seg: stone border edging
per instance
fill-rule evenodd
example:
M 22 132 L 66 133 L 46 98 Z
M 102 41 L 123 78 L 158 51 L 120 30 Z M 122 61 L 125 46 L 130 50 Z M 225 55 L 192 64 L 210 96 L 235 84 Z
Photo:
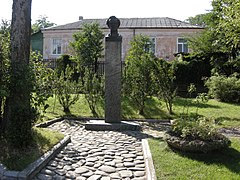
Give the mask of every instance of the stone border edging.
M 35 127 L 44 128 L 45 128 L 57 122 L 59 122 L 65 119 L 62 117 L 59 118 L 56 118 L 42 123 L 36 124 Z
M 0 179 L 22 180 L 31 179 L 48 163 L 60 150 L 70 142 L 71 142 L 71 137 L 69 136 L 67 136 L 65 137 L 49 151 L 43 155 L 37 160 L 29 165 L 24 170 L 20 171 L 10 171 L 5 167 L 1 164 L 0 165 Z
M 152 157 L 148 142 L 148 140 L 146 139 L 142 139 L 142 144 L 143 152 L 146 168 L 146 176 L 147 180 L 157 180 L 157 179 L 154 166 Z

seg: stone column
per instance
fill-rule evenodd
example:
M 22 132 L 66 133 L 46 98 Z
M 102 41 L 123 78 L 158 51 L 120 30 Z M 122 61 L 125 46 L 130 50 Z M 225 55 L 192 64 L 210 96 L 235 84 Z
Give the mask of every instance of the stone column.
M 110 29 L 110 34 L 108 34 L 105 38 L 105 122 L 108 123 L 120 123 L 121 121 L 121 73 L 122 75 L 121 64 L 122 38 L 118 33 L 118 29 L 120 25 L 120 20 L 115 17 L 116 16 L 112 16 L 107 20 L 107 24 Z

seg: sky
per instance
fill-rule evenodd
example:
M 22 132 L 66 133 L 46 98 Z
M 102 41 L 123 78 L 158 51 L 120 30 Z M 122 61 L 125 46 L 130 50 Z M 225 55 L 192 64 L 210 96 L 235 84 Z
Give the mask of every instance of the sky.
M 207 12 L 212 9 L 211 6 L 211 0 L 120 0 L 118 1 L 110 0 L 47 0 L 32 0 L 32 24 L 42 15 L 47 16 L 49 21 L 60 25 L 73 22 L 78 21 L 80 15 L 85 19 L 98 18 L 107 18 L 111 16 L 115 16 L 119 18 L 126 18 L 149 17 L 167 17 L 172 18 L 183 21 L 198 14 L 202 14 Z M 12 11 L 12 4 L 13 0 L 0 0 L 0 19 L 10 20 Z

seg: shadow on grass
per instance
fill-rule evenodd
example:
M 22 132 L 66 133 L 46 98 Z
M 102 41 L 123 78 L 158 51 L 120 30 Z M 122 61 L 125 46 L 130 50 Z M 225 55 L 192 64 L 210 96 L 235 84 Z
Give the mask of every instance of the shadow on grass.
M 215 164 L 219 165 L 223 165 L 231 171 L 238 174 L 240 173 L 240 152 L 236 149 L 231 147 L 220 151 L 214 151 L 209 153 L 203 154 L 205 153 L 191 153 L 181 152 L 177 150 L 171 148 L 173 151 L 181 156 L 194 160 L 200 161 L 203 162 L 208 165 Z
M 188 107 L 187 106 L 195 108 L 212 108 L 219 109 L 222 107 L 218 106 L 205 103 L 198 103 L 194 102 L 194 99 L 180 98 L 179 98 L 174 102 L 174 106 L 180 106 L 184 107 L 184 106 Z
M 11 147 L 8 142 L 4 139 L 0 140 L 1 148 L 0 147 L 1 151 L 0 160 L 2 164 L 8 168 L 9 170 L 13 170 L 20 171 L 27 167 L 27 166 L 41 156 L 42 152 L 40 148 L 40 146 L 41 146 L 45 143 L 49 145 L 50 142 L 38 132 L 34 131 L 34 139 L 31 145 L 28 145 L 30 146 L 26 148 L 16 149 Z M 36 143 L 38 142 L 41 141 L 41 143 L 40 144 Z
M 239 118 L 235 118 L 223 117 L 219 117 L 217 118 L 216 118 L 215 122 L 217 123 L 215 124 L 222 125 L 223 125 L 223 122 L 227 122 L 225 121 L 229 122 L 229 124 L 233 123 L 235 125 L 234 121 L 235 122 L 239 122 L 240 125 L 240 116 Z
M 36 160 L 43 154 L 52 148 L 57 142 L 63 138 L 63 135 L 59 133 L 40 128 L 33 128 L 33 140 L 31 144 L 30 143 L 28 147 L 19 149 L 11 147 L 7 140 L 3 138 L 0 138 L 0 162 L 10 170 L 13 170 L 20 171 L 27 167 L 28 165 Z
M 166 132 L 164 131 L 169 131 L 171 129 L 170 122 L 164 121 L 159 120 L 159 122 L 151 122 L 147 124 L 148 128 L 159 132 L 163 131 Z M 154 138 L 153 136 L 152 138 Z
M 50 142 L 49 138 L 48 138 L 45 136 L 44 136 L 38 131 L 34 129 L 33 132 L 34 141 L 33 142 L 32 147 L 39 147 L 37 148 L 41 147 L 46 146 L 51 146 L 51 142 Z
M 152 98 L 149 98 L 146 102 L 144 111 L 144 115 L 139 115 L 138 110 L 138 108 L 130 98 L 126 97 L 124 97 L 122 103 L 122 115 L 123 119 L 139 119 L 139 117 L 142 119 L 169 119 L 173 116 L 171 116 L 166 112 L 161 109 L 162 104 L 158 101 Z

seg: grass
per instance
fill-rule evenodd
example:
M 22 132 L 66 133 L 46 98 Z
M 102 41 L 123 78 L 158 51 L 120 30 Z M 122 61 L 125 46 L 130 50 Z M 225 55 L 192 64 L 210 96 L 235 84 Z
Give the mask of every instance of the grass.
M 208 154 L 181 153 L 177 151 L 174 151 L 167 146 L 166 142 L 160 139 L 150 139 L 149 142 L 150 147 L 153 158 L 157 179 L 169 179 L 167 180 L 176 179 L 217 179 L 221 180 L 230 179 L 240 179 L 240 138 L 231 138 L 232 144 L 230 148 L 218 152 L 206 153 Z
M 32 145 L 28 148 L 24 149 L 14 149 L 10 147 L 6 141 L 6 140 L 1 137 L 0 138 L 0 162 L 6 166 L 9 170 L 13 170 L 20 171 L 27 167 L 27 165 L 28 165 L 36 160 L 49 150 L 56 144 L 64 137 L 63 134 L 45 129 L 39 128 L 34 128 L 33 131 L 33 135 L 34 141 Z
M 198 113 L 200 115 L 211 118 L 214 118 L 216 121 L 220 126 L 229 127 L 236 127 L 236 126 L 240 127 L 240 105 L 238 104 L 225 103 L 217 101 L 217 100 L 212 99 L 205 103 L 201 103 L 199 104 Z M 184 103 L 189 103 L 189 113 L 193 113 L 192 114 L 196 113 L 197 106 L 196 103 L 192 103 L 191 99 L 178 98 L 174 105 L 175 111 L 179 116 L 179 113 L 183 112 Z
M 240 179 L 240 139 L 232 139 L 232 147 L 229 149 L 221 152 L 208 154 L 190 154 L 174 152 L 168 148 L 166 143 L 164 141 L 156 139 L 150 139 L 150 145 L 155 165 L 156 171 L 158 175 L 158 179 Z M 200 115 L 216 119 L 220 127 L 240 127 L 240 105 L 220 102 L 214 100 L 210 100 L 206 103 L 201 103 L 198 105 L 192 101 L 194 99 L 180 98 L 176 98 L 173 108 L 174 114 L 169 116 L 164 102 L 160 101 L 156 98 L 151 98 L 146 103 L 145 114 L 144 116 L 138 115 L 137 108 L 129 98 L 124 97 L 122 103 L 122 113 L 123 119 L 157 119 L 161 120 L 168 119 L 173 119 L 179 117 L 182 113 L 187 111 L 191 114 L 196 114 L 196 111 Z M 10 169 L 15 170 L 22 170 L 29 164 L 35 160 L 52 147 L 64 136 L 61 134 L 42 129 L 34 129 L 35 142 L 32 148 L 17 151 L 8 147 L 5 140 L 0 138 L 0 161 Z M 44 121 L 65 115 L 62 108 L 57 99 L 53 98 L 49 98 L 48 103 L 50 106 L 41 121 Z M 74 105 L 70 109 L 73 116 L 84 117 L 93 117 L 87 103 L 83 95 L 81 95 L 79 101 Z M 104 117 L 104 109 L 103 102 L 100 102 L 96 110 L 100 117 Z M 188 105 L 189 109 L 185 107 Z
M 160 119 L 158 120 L 173 119 L 178 117 L 187 110 L 186 105 L 189 105 L 189 114 L 196 114 L 197 109 L 198 107 L 198 114 L 207 117 L 216 119 L 216 120 L 220 126 L 231 127 L 236 126 L 240 126 L 240 105 L 227 103 L 223 103 L 212 99 L 205 103 L 201 103 L 198 105 L 194 103 L 194 99 L 180 98 L 176 98 L 173 107 L 174 115 L 169 115 L 164 102 L 160 101 L 156 98 L 151 98 L 146 102 L 145 115 L 143 116 L 138 114 L 137 108 L 132 101 L 128 98 L 124 96 L 122 103 L 122 118 L 125 119 Z M 73 116 L 84 117 L 91 117 L 93 116 L 89 108 L 86 100 L 82 94 L 79 100 L 77 103 L 70 107 L 71 113 Z M 47 110 L 47 112 L 44 117 L 43 121 L 65 115 L 60 104 L 59 104 L 57 99 L 53 98 L 49 98 L 48 103 L 51 106 Z M 104 116 L 104 108 L 103 102 L 98 103 L 97 112 L 102 119 Z M 53 105 L 55 101 L 55 106 Z

